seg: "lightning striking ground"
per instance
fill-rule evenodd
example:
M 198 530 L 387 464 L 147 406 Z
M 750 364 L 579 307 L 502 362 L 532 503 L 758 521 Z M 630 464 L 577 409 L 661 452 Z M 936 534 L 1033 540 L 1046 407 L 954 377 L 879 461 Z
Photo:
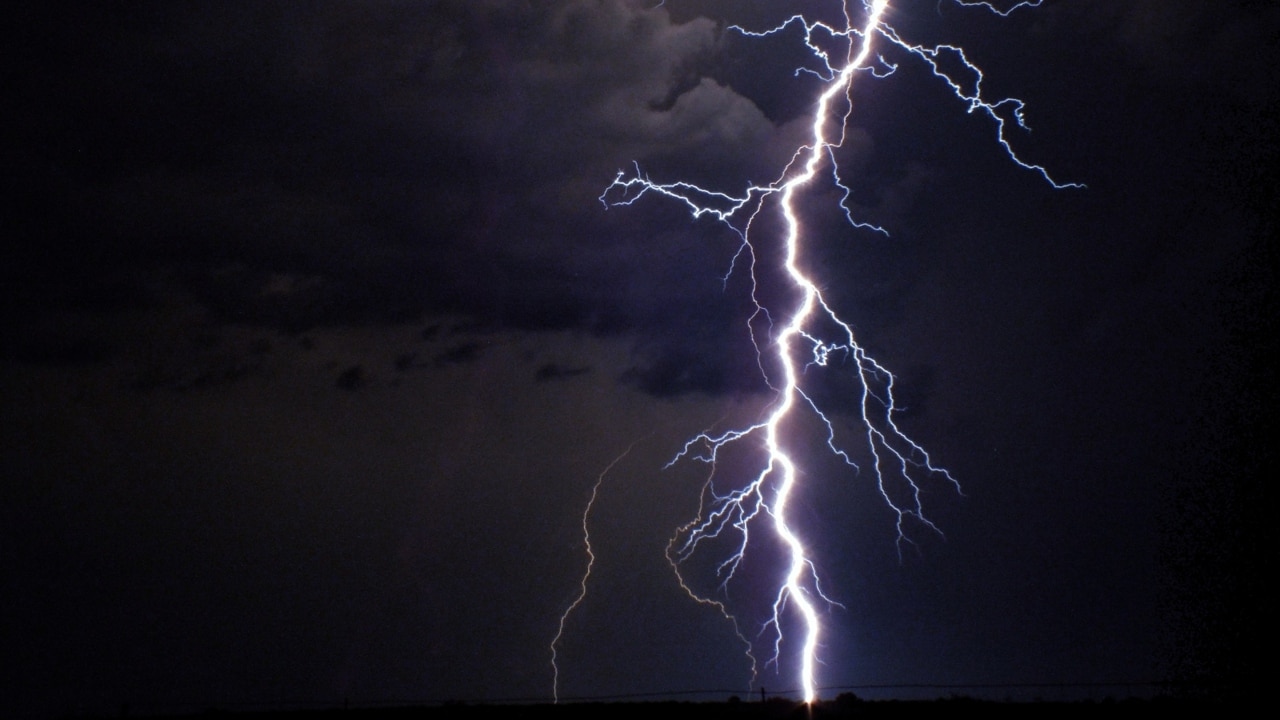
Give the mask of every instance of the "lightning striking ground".
M 803 264 L 807 239 L 796 197 L 822 175 L 844 193 L 839 205 L 851 226 L 888 235 L 884 229 L 857 220 L 847 203 L 851 187 L 842 179 L 836 151 L 843 146 L 855 103 L 852 91 L 859 73 L 883 79 L 898 68 L 875 51 L 876 41 L 884 42 L 925 63 L 972 112 L 987 116 L 995 128 L 996 141 L 1012 161 L 1058 189 L 1084 187 L 1077 183 L 1056 181 L 1043 166 L 1021 159 L 1006 135 L 1012 126 L 1029 131 L 1021 99 L 988 100 L 983 93 L 983 73 L 959 46 L 910 44 L 886 21 L 890 0 L 843 0 L 844 26 L 811 20 L 798 13 L 772 29 L 755 31 L 735 26 L 730 29 L 749 37 L 763 37 L 798 27 L 818 67 L 796 70 L 815 76 L 823 83 L 807 138 L 772 184 L 749 186 L 741 196 L 710 190 L 685 182 L 655 183 L 636 166 L 633 175 L 620 171 L 599 198 L 606 208 L 631 205 L 649 193 L 682 202 L 694 218 L 710 217 L 734 230 L 743 241 L 728 274 L 735 272 L 740 259 L 746 263 L 757 310 L 748 323 L 761 371 L 776 397 L 762 420 L 748 427 L 721 432 L 705 431 L 688 441 L 671 462 L 689 458 L 712 464 L 696 518 L 677 530 L 666 550 L 681 586 L 696 600 L 714 606 L 729 619 L 747 646 L 754 682 L 757 664 L 753 646 L 724 602 L 691 590 L 681 568 L 700 548 L 728 544 L 733 551 L 714 567 L 720 580 L 717 592 L 725 593 L 761 532 L 782 547 L 786 565 L 771 601 L 771 614 L 759 632 L 771 650 L 766 662 L 780 668 L 785 644 L 791 653 L 791 629 L 798 626 L 799 683 L 806 703 L 818 697 L 816 667 L 823 638 L 820 611 L 837 604 L 825 595 L 819 583 L 818 566 L 803 534 L 788 512 L 801 478 L 795 450 L 782 431 L 801 414 L 810 414 L 825 428 L 828 449 L 856 472 L 860 466 L 837 444 L 835 426 L 801 381 L 809 368 L 827 368 L 837 359 L 851 367 L 861 388 L 855 425 L 860 425 L 870 460 L 869 474 L 895 517 L 899 554 L 915 528 L 942 533 L 925 513 L 922 497 L 925 482 L 944 482 L 960 493 L 960 484 L 896 424 L 895 376 L 858 344 L 851 325 L 839 317 Z M 751 229 L 761 212 L 776 207 L 783 218 L 783 272 L 797 299 L 778 324 L 757 296 L 757 254 Z M 727 491 L 716 485 L 715 463 L 727 447 L 749 440 L 761 444 L 764 463 L 752 479 Z M 961 7 L 982 8 L 1004 17 L 1021 7 L 1037 7 L 1042 0 L 1007 3 L 953 1 Z M 563 634 L 565 618 L 585 597 L 590 560 L 580 594 L 563 616 L 552 650 Z
M 580 588 L 578 594 L 561 615 L 556 634 L 550 645 L 553 674 L 553 702 L 559 702 L 559 677 L 558 652 L 560 643 L 565 631 L 565 626 L 570 616 L 586 597 L 588 581 L 591 575 L 596 558 L 590 540 L 590 517 L 601 487 L 608 473 L 632 451 L 637 443 L 645 438 L 641 438 L 634 441 L 601 471 L 592 487 L 589 499 L 584 509 L 581 522 L 587 563 L 579 584 Z

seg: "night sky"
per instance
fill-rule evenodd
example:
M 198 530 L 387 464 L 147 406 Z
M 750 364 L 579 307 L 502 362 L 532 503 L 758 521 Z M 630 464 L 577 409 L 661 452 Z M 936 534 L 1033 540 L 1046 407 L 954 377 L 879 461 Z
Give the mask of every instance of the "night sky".
M 730 625 L 684 595 L 663 556 L 668 537 L 695 514 L 706 465 L 669 462 L 691 435 L 753 423 L 769 402 L 747 330 L 751 306 L 733 232 L 656 198 L 605 210 L 596 196 L 635 161 L 656 180 L 690 179 L 730 193 L 776 178 L 808 125 L 819 81 L 803 72 L 798 32 L 756 41 L 725 29 L 734 22 L 764 30 L 799 9 L 838 17 L 839 2 L 733 0 L 418 0 L 414 2 L 25 2 L 6 21 L 0 287 L 0 715 L 225 707 L 551 699 L 550 642 L 586 564 L 581 512 L 601 471 L 634 444 L 601 483 L 590 528 L 596 563 L 587 600 L 568 621 L 560 650 L 562 698 L 705 690 L 707 697 L 796 688 L 793 665 L 763 668 L 756 685 Z M 803 459 L 807 491 L 795 504 L 831 598 L 819 684 L 868 696 L 1104 697 L 1158 692 L 1259 693 L 1263 581 L 1275 572 L 1264 475 L 1275 463 L 1274 382 L 1279 8 L 1261 0 L 1054 0 L 1007 17 L 936 0 L 897 0 L 887 20 L 912 42 L 961 44 L 986 71 L 985 92 L 1025 99 L 1031 133 L 1008 133 L 1018 154 L 1087 190 L 1057 190 L 1007 159 L 991 125 L 903 52 L 884 49 L 895 75 L 859 78 L 843 161 L 854 209 L 890 236 L 852 229 L 830 210 L 839 193 L 816 187 L 809 267 L 867 351 L 898 375 L 899 423 L 962 483 L 963 497 L 935 478 L 925 483 L 925 507 L 945 536 L 917 531 L 899 557 L 893 520 L 870 478 L 815 452 Z M 819 391 L 838 429 L 852 428 L 852 382 L 830 379 Z M 760 603 L 744 586 L 731 602 Z

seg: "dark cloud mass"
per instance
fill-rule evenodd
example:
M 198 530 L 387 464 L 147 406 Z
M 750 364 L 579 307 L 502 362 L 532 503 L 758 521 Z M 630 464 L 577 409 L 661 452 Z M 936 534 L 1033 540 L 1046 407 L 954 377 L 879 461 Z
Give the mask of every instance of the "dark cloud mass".
M 668 173 L 718 181 L 776 172 L 790 139 L 746 98 L 698 70 L 709 63 L 721 35 L 705 18 L 674 25 L 665 14 L 618 2 L 511 6 L 448 2 L 357 7 L 340 3 L 295 10 L 278 5 L 238 8 L 196 4 L 82 7 L 83 24 L 35 15 L 40 45 L 26 48 L 18 103 L 27 108 L 19 141 L 24 225 L 8 267 L 27 270 L 6 285 L 11 306 L 30 294 L 99 310 L 109 287 L 144 304 L 158 302 L 156 286 L 202 304 L 216 322 L 249 322 L 293 332 L 321 324 L 408 319 L 431 312 L 465 313 L 507 327 L 584 328 L 609 334 L 642 327 L 668 345 L 680 328 L 665 327 L 672 312 L 655 311 L 655 296 L 678 305 L 724 306 L 715 283 L 736 243 L 714 258 L 677 215 L 658 226 L 680 234 L 655 247 L 652 222 L 644 213 L 607 218 L 594 198 L 616 169 L 636 161 Z M 728 314 L 709 324 L 717 334 L 735 322 Z
M 22 294 L 67 295 L 69 286 L 101 284 L 104 266 L 114 270 L 116 286 L 143 297 L 158 283 L 175 284 L 224 322 L 251 322 L 291 331 L 332 323 L 406 319 L 432 312 L 463 313 L 513 327 L 578 327 L 610 333 L 663 323 L 646 298 L 609 290 L 670 283 L 670 252 L 653 250 L 644 215 L 608 220 L 595 197 L 617 168 L 634 162 L 711 179 L 777 172 L 786 133 L 765 118 L 753 102 L 699 71 L 711 62 L 721 33 L 705 18 L 674 25 L 665 13 L 622 2 L 508 4 L 440 3 L 316 4 L 304 9 L 269 3 L 246 9 L 199 3 L 83 6 L 72 23 L 29 10 L 32 41 L 20 47 L 18 163 L 24 223 L 9 266 L 34 268 L 6 285 L 13 304 Z M 707 300 L 717 289 L 698 275 L 684 288 L 661 287 L 684 298 Z M 81 306 L 98 302 L 78 293 L 66 299 Z
M 543 698 L 549 691 L 548 641 L 579 577 L 582 505 L 602 469 L 635 444 L 600 490 L 599 587 L 563 646 L 568 692 L 583 695 L 745 686 L 745 665 L 732 634 L 674 587 L 661 551 L 672 529 L 695 513 L 704 465 L 668 462 L 690 435 L 758 421 L 777 370 L 755 356 L 792 294 L 780 270 L 779 218 L 769 205 L 754 224 L 752 254 L 736 232 L 656 198 L 606 209 L 597 198 L 619 170 L 694 181 L 728 193 L 776 178 L 804 137 L 818 83 L 797 26 L 770 38 L 746 38 L 728 27 L 769 28 L 800 9 L 839 21 L 839 2 L 718 0 L 403 0 L 241 3 L 150 1 L 25 3 L 7 13 L 0 224 L 0 608 L 0 665 L 20 669 L 0 697 L 0 715 L 45 716 L 247 703 Z M 1245 695 L 1260 689 L 1261 583 L 1269 566 L 1263 478 L 1273 464 L 1276 229 L 1277 6 L 1249 0 L 1050 0 L 1006 17 L 937 0 L 895 0 L 890 21 L 912 41 L 964 44 L 990 95 L 1023 97 L 1031 132 L 1009 131 L 1019 154 L 1088 189 L 1058 192 L 1005 157 L 991 125 L 901 49 L 881 48 L 891 77 L 860 76 L 840 161 L 854 211 L 890 234 L 850 229 L 829 184 L 803 192 L 807 269 L 874 357 L 899 374 L 900 422 L 965 484 L 963 499 L 930 485 L 924 496 L 946 538 L 925 534 L 901 558 L 868 472 L 821 460 L 823 432 L 857 443 L 855 379 L 805 368 L 813 401 L 834 411 L 804 460 L 814 488 L 795 510 L 831 533 L 822 566 L 845 610 L 833 610 L 825 676 L 836 685 L 1047 683 L 1095 696 L 1161 690 Z

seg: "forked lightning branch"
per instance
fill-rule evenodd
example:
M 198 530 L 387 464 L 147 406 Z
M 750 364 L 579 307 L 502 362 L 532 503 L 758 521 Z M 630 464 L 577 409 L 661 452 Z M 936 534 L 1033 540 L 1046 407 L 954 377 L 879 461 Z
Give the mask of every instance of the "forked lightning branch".
M 638 167 L 620 172 L 599 198 L 606 208 L 632 205 L 648 197 L 682 203 L 694 218 L 710 217 L 730 227 L 743 242 L 732 271 L 748 273 L 757 312 L 747 324 L 772 401 L 761 422 L 733 430 L 703 433 L 689 440 L 671 462 L 694 460 L 712 465 L 696 517 L 677 529 L 666 551 L 679 583 L 694 600 L 717 607 L 744 642 L 754 677 L 761 663 L 794 677 L 806 703 L 816 701 L 821 684 L 817 672 L 823 640 L 822 611 L 835 602 L 822 592 L 819 577 L 821 560 L 788 508 L 802 479 L 800 451 L 781 432 L 803 414 L 815 420 L 831 453 L 850 467 L 850 473 L 874 484 L 895 517 L 899 548 L 909 541 L 912 527 L 941 531 L 928 517 L 921 499 L 925 484 L 942 482 L 960 490 L 959 483 L 896 423 L 895 375 L 866 352 L 812 277 L 806 274 L 804 260 L 815 239 L 807 236 L 797 195 L 823 182 L 839 190 L 841 210 L 852 228 L 886 232 L 859 220 L 847 203 L 853 178 L 844 176 L 836 154 L 857 111 L 858 92 L 891 76 L 898 67 L 881 56 L 878 46 L 897 47 L 903 56 L 920 62 L 952 91 L 965 110 L 989 118 L 995 142 L 1011 161 L 1059 189 L 1083 185 L 1055 180 L 1044 167 L 1019 157 L 1010 135 L 1014 130 L 1028 130 L 1022 101 L 1015 98 L 990 99 L 983 92 L 983 73 L 960 46 L 913 44 L 890 25 L 890 0 L 844 1 L 843 24 L 831 24 L 795 15 L 773 29 L 729 28 L 747 37 L 761 37 L 797 28 L 815 63 L 801 71 L 818 77 L 821 89 L 806 139 L 771 183 L 729 192 L 676 180 L 656 181 Z M 762 627 L 750 632 L 730 612 L 724 596 L 744 561 L 761 543 L 783 548 L 781 579 L 766 602 L 772 611 Z M 867 458 L 860 467 L 837 441 L 835 426 L 808 386 L 825 372 L 851 372 L 855 381 L 854 418 Z M 752 229 L 761 213 L 780 213 L 781 223 L 760 224 L 781 229 L 782 267 L 774 269 L 793 288 L 789 307 L 767 307 L 757 298 L 758 244 Z M 685 564 L 701 548 L 730 549 L 714 566 L 718 579 L 714 596 L 694 591 L 683 574 Z M 759 468 L 746 477 L 722 481 L 713 469 L 727 447 L 749 443 L 762 450 Z M 562 616 L 552 647 L 553 690 L 558 700 L 560 675 L 555 656 L 571 614 L 585 595 L 593 560 L 587 544 L 589 559 L 578 597 Z M 959 6 L 1005 16 L 1020 8 L 1038 6 L 1042 0 L 1011 2 L 952 0 Z M 584 537 L 589 539 L 588 522 L 603 474 L 598 480 L 583 516 Z

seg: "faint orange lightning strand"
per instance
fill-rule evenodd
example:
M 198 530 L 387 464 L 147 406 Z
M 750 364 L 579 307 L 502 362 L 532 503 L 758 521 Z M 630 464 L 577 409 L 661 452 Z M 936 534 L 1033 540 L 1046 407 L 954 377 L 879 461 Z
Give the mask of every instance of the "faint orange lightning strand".
M 698 594 L 686 582 L 680 570 L 680 566 L 683 560 L 687 559 L 689 552 L 687 544 L 683 546 L 678 545 L 679 538 L 683 535 L 702 537 L 696 527 L 705 524 L 701 507 L 698 516 L 678 529 L 668 543 L 665 554 L 676 576 L 680 586 L 690 598 L 699 603 L 713 607 L 730 623 L 736 636 L 746 646 L 746 654 L 751 666 L 751 684 L 755 683 L 758 673 L 757 663 L 752 644 L 742 632 L 737 617 L 731 613 L 726 604 L 719 600 Z M 736 504 L 721 505 L 712 511 L 713 515 L 725 512 L 733 512 L 741 507 Z M 704 493 L 711 488 L 711 476 L 704 486 Z M 742 556 L 740 551 L 736 557 Z
M 601 486 L 608 473 L 631 452 L 635 445 L 645 438 L 639 438 L 631 443 L 625 450 L 606 466 L 593 484 L 589 499 L 582 516 L 582 524 L 583 540 L 588 561 L 580 582 L 579 592 L 560 617 L 557 631 L 550 645 L 551 663 L 553 670 L 553 702 L 558 704 L 559 682 L 558 647 L 565 630 L 565 626 L 570 615 L 586 598 L 588 582 L 596 559 L 590 540 L 589 519 Z

